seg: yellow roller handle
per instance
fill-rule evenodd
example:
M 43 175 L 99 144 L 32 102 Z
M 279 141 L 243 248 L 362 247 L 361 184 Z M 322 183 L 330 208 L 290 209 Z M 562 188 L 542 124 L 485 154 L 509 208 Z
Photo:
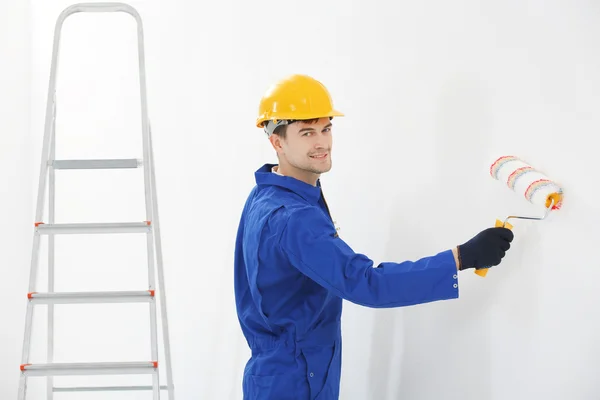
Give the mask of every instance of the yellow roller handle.
M 504 227 L 512 230 L 513 226 L 509 223 L 508 222 L 504 223 L 503 221 L 497 219 L 495 225 L 495 227 Z M 480 269 L 476 269 L 474 270 L 475 274 L 480 275 L 478 276 L 484 277 L 486 276 L 489 268 L 482 268 Z

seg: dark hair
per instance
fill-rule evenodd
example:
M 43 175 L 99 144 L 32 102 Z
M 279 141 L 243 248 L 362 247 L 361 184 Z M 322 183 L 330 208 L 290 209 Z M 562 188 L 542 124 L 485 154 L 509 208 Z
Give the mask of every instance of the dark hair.
M 287 130 L 288 125 L 279 125 L 273 132 L 273 134 L 277 135 L 281 138 L 284 139 L 286 138 Z M 302 122 L 310 124 L 315 123 L 319 121 L 319 118 L 313 118 L 315 119 L 301 120 L 297 120 L 293 122 L 297 122 L 300 121 Z

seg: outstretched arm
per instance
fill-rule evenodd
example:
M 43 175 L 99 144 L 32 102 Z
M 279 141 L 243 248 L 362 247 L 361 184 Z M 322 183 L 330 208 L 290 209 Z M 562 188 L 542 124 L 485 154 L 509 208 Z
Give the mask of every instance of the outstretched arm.
M 354 303 L 369 307 L 380 308 L 398 307 L 449 299 L 458 298 L 457 263 L 457 250 L 446 250 L 432 256 L 422 258 L 416 261 L 390 262 L 382 262 L 374 269 L 374 262 L 367 256 L 353 251 L 337 234 L 332 224 L 318 208 L 307 207 L 291 212 L 279 243 L 282 250 L 287 256 L 291 264 L 301 272 L 334 294 Z

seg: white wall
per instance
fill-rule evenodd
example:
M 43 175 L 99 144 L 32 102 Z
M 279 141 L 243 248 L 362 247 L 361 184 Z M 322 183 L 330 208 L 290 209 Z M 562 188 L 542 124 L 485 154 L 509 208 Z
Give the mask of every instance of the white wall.
M 150 109 L 155 145 L 160 211 L 166 267 L 174 369 L 178 398 L 241 399 L 241 374 L 249 353 L 239 330 L 234 305 L 232 279 L 233 244 L 239 215 L 259 165 L 276 160 L 264 136 L 253 125 L 259 98 L 270 83 L 290 73 L 307 73 L 325 82 L 346 117 L 335 121 L 334 170 L 323 177 L 326 197 L 349 245 L 379 261 L 417 259 L 463 242 L 508 214 L 540 212 L 488 177 L 489 163 L 504 153 L 521 156 L 566 187 L 566 205 L 546 222 L 515 221 L 515 242 L 503 264 L 482 279 L 469 272 L 460 274 L 460 300 L 392 310 L 372 310 L 345 303 L 342 399 L 593 399 L 600 322 L 595 309 L 595 283 L 600 275 L 592 248 L 600 236 L 594 228 L 600 217 L 593 171 L 584 164 L 597 158 L 593 141 L 600 124 L 596 110 L 600 99 L 598 6 L 591 2 L 504 2 L 489 6 L 468 2 L 304 2 L 299 5 L 272 1 L 242 2 L 143 1 L 130 2 L 141 12 L 145 23 Z M 18 99 L 19 108 L 0 123 L 20 132 L 18 137 L 2 135 L 2 162 L 14 166 L 19 154 L 32 165 L 20 170 L 3 168 L 14 196 L 2 201 L 14 210 L 7 221 L 15 244 L 3 253 L 3 296 L 15 306 L 0 305 L 8 320 L 2 343 L 2 399 L 15 397 L 22 335 L 33 212 L 54 22 L 68 1 L 32 1 L 32 21 L 25 19 L 26 6 L 11 9 L 11 35 L 26 44 L 31 31 L 33 54 L 2 37 L 1 44 L 19 60 L 18 66 L 2 65 L 3 105 Z M 58 98 L 57 153 L 58 158 L 141 157 L 133 22 L 127 16 L 76 16 L 65 27 Z M 143 306 L 97 306 L 92 316 L 75 306 L 58 308 L 56 361 L 148 358 L 147 312 Z M 94 237 L 67 237 L 57 243 L 57 290 L 144 288 L 144 243 L 136 237 Z M 142 171 L 58 171 L 57 220 L 65 221 L 143 220 Z M 36 354 L 37 362 L 45 355 L 40 326 Z M 32 393 L 43 389 L 43 380 L 33 380 Z M 125 394 L 114 399 L 148 398 L 140 394 Z M 57 384 L 79 383 L 87 380 L 63 378 Z M 31 88 L 31 119 L 27 115 L 29 84 Z M 116 21 L 108 30 L 101 21 Z
M 518 154 L 565 186 L 567 203 L 550 220 L 541 222 L 515 221 L 515 242 L 502 266 L 491 271 L 484 280 L 470 273 L 461 274 L 461 300 L 388 313 L 402 319 L 386 337 L 402 336 L 402 370 L 385 376 L 390 384 L 390 398 L 427 399 L 528 399 L 597 398 L 598 387 L 593 370 L 600 348 L 597 341 L 600 325 L 595 308 L 597 296 L 596 283 L 600 275 L 594 249 L 600 236 L 594 227 L 600 220 L 600 209 L 594 200 L 600 193 L 591 183 L 595 180 L 591 163 L 598 157 L 593 142 L 600 123 L 598 112 L 600 85 L 598 48 L 598 6 L 583 2 L 539 3 L 504 2 L 496 7 L 436 7 L 440 13 L 420 22 L 419 32 L 437 32 L 419 43 L 424 55 L 418 62 L 425 67 L 417 78 L 429 98 L 420 108 L 422 125 L 412 132 L 426 137 L 431 144 L 410 149 L 434 168 L 435 178 L 416 189 L 401 190 L 403 197 L 390 217 L 393 228 L 387 242 L 386 258 L 416 257 L 449 244 L 467 240 L 471 234 L 510 214 L 541 215 L 542 211 L 534 208 L 488 176 L 489 165 L 498 155 Z M 388 341 L 381 341 L 371 349 L 376 355 L 384 349 Z M 377 322 L 386 326 L 382 314 Z
M 24 1 L 0 1 L 0 218 L 2 225 L 0 234 L 0 398 L 16 398 L 16 385 L 19 369 L 23 331 L 25 304 L 28 277 L 27 272 L 30 257 L 33 217 L 33 206 L 30 181 L 34 168 L 30 142 L 30 95 L 31 51 L 29 4 Z

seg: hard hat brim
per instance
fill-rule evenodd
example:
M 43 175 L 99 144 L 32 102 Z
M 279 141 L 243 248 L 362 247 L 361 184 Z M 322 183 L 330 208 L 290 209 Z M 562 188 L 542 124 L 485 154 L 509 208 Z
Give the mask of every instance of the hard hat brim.
M 309 120 L 318 118 L 335 117 L 343 117 L 344 114 L 336 110 L 332 110 L 331 112 L 323 114 L 318 115 L 310 114 L 301 114 L 295 113 L 287 115 L 282 113 L 276 113 L 276 115 L 263 115 L 256 120 L 256 127 L 261 128 L 263 127 L 264 122 L 271 120 L 275 121 L 284 120 Z

